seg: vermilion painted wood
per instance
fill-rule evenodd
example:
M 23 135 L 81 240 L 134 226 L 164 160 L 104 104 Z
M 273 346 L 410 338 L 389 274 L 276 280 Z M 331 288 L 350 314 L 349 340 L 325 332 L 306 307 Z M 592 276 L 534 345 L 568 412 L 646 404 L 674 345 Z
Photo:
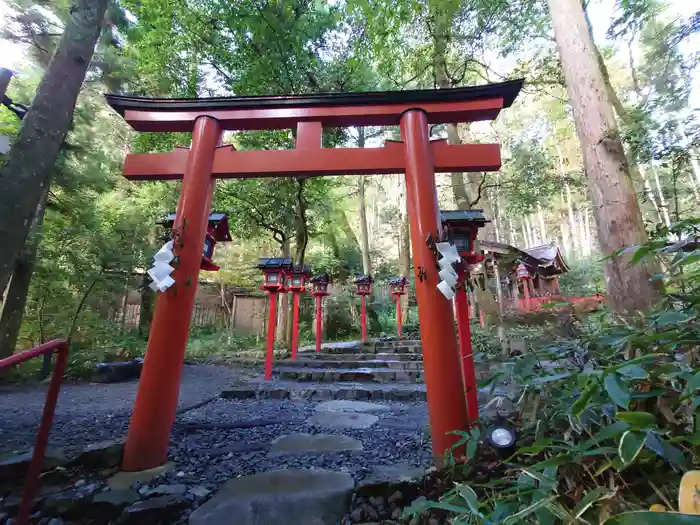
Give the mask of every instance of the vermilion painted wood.
M 17 525 L 29 525 L 31 511 L 34 506 L 36 494 L 40 484 L 40 477 L 58 398 L 68 360 L 69 347 L 65 340 L 53 340 L 28 350 L 17 353 L 7 358 L 0 360 L 0 370 L 5 370 L 36 357 L 56 352 L 56 362 L 47 392 L 40 424 L 36 436 L 32 456 L 26 477 L 17 518 Z
M 402 335 L 402 322 L 401 299 L 401 295 L 395 295 L 396 303 L 396 314 L 397 332 L 399 339 Z
M 297 360 L 298 352 L 299 315 L 300 301 L 300 294 L 304 292 L 296 292 L 292 291 L 293 301 L 293 313 L 292 336 L 292 360 Z
M 464 395 L 466 402 L 468 418 L 471 423 L 479 418 L 478 395 L 470 328 L 468 294 L 466 287 L 463 285 L 456 290 L 456 296 L 455 301 L 458 330 L 459 348 L 464 390 Z
M 388 142 L 384 148 L 317 148 L 311 156 L 308 149 L 235 151 L 230 145 L 218 148 L 215 155 L 212 176 L 216 178 L 240 178 L 294 176 L 360 175 L 377 174 L 392 174 L 404 172 L 406 163 L 402 143 Z M 435 141 L 430 144 L 436 172 L 477 172 L 498 170 L 501 166 L 500 146 L 496 144 L 477 144 L 449 145 L 444 141 Z M 130 180 L 173 180 L 181 178 L 187 161 L 188 149 L 177 149 L 168 153 L 131 154 L 126 157 L 123 174 Z
M 123 468 L 130 471 L 149 469 L 164 463 L 167 459 L 170 434 L 177 408 L 180 382 L 185 350 L 198 282 L 202 251 L 211 201 L 213 180 L 210 175 L 216 149 L 221 136 L 221 129 L 216 121 L 205 117 L 197 121 L 192 138 L 192 145 L 184 171 L 184 179 L 174 229 L 182 234 L 180 240 L 174 244 L 173 250 L 179 261 L 173 274 L 176 284 L 158 296 L 144 364 L 129 429 L 123 460 Z
M 322 295 L 315 295 L 315 312 L 316 334 L 316 352 L 319 353 L 321 352 L 322 337 Z
M 366 296 L 361 294 L 361 331 L 362 341 L 366 341 L 367 339 L 366 313 Z
M 412 251 L 414 264 L 416 296 L 418 309 L 430 427 L 432 432 L 433 452 L 437 463 L 441 465 L 445 453 L 457 442 L 459 436 L 447 433 L 455 431 L 467 431 L 468 421 L 456 336 L 453 323 L 453 313 L 451 305 L 437 289 L 439 279 L 435 270 L 435 259 L 426 242 L 428 234 L 437 239 L 440 222 L 434 167 L 429 140 L 428 117 L 423 111 L 413 110 L 405 113 L 401 120 L 401 133 L 404 143 L 406 162 L 405 178 Z M 463 447 L 453 451 L 455 457 L 464 456 Z M 426 270 L 426 276 L 422 275 L 421 269 Z
M 277 315 L 277 293 L 270 290 L 269 295 L 268 323 L 266 357 L 265 364 L 265 380 L 271 380 L 274 360 L 274 346 Z
M 145 99 L 107 95 L 108 102 L 138 131 L 194 131 L 192 150 L 179 149 L 171 153 L 127 156 L 124 174 L 133 180 L 163 180 L 184 178 L 175 227 L 188 223 L 180 262 L 174 276 L 178 293 L 170 290 L 159 297 L 144 370 L 132 418 L 124 461 L 125 469 L 152 468 L 165 461 L 177 403 L 179 381 L 196 285 L 204 234 L 214 179 L 278 176 L 362 175 L 405 172 L 415 269 L 432 267 L 435 261 L 424 240 L 429 232 L 435 238 L 440 224 L 434 171 L 488 171 L 500 168 L 500 151 L 497 145 L 449 146 L 443 142 L 429 143 L 428 125 L 494 119 L 503 107 L 509 107 L 522 86 L 522 79 L 501 84 L 444 90 L 391 93 L 344 93 L 283 97 L 242 97 L 195 100 Z M 416 285 L 434 452 L 437 460 L 458 439 L 445 433 L 454 430 L 466 430 L 467 412 L 462 393 L 462 383 L 451 309 L 437 289 L 436 277 L 429 270 L 427 279 Z M 400 125 L 404 142 L 375 149 L 322 149 L 321 144 L 323 126 Z M 296 149 L 289 151 L 235 151 L 230 147 L 215 147 L 222 130 L 286 129 L 296 129 Z M 322 323 L 322 297 L 316 296 L 317 351 L 321 345 Z
M 321 121 L 314 121 L 312 122 L 300 122 L 297 124 L 296 149 L 318 149 L 322 147 L 322 133 L 323 127 Z
M 378 126 L 398 125 L 402 114 L 410 109 L 420 109 L 426 112 L 429 125 L 456 122 L 470 122 L 495 119 L 504 105 L 503 97 L 486 99 L 455 102 L 443 102 L 399 103 L 376 105 L 344 106 L 290 107 L 267 109 L 263 108 L 251 109 L 242 108 L 232 109 L 200 109 L 181 111 L 127 109 L 124 113 L 124 118 L 135 130 L 145 132 L 187 132 L 192 130 L 195 120 L 203 115 L 217 119 L 224 130 L 258 130 L 295 128 L 299 121 L 317 121 L 327 127 Z

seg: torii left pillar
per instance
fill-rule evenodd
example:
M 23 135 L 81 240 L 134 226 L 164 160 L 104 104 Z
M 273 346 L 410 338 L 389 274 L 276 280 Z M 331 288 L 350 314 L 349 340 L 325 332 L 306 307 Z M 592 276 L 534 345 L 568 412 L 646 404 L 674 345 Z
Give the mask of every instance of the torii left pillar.
M 215 153 L 222 131 L 218 122 L 211 117 L 203 116 L 195 120 L 191 147 L 184 172 L 181 194 L 173 231 L 180 234 L 174 245 L 173 252 L 180 260 L 173 274 L 175 285 L 158 296 L 138 391 L 132 414 L 123 460 L 123 469 L 129 471 L 143 470 L 166 462 L 171 430 L 177 409 L 178 396 L 185 351 L 197 286 L 208 216 L 210 212 L 214 180 L 211 176 Z

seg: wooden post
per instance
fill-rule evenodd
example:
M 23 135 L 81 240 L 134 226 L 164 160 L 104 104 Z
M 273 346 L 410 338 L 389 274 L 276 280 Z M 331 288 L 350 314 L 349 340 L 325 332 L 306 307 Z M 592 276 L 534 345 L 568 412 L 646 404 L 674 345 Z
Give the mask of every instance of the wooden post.
M 463 381 L 464 393 L 469 421 L 472 422 L 479 418 L 477 385 L 474 362 L 469 315 L 468 293 L 466 283 L 462 279 L 462 283 L 456 291 L 455 304 L 456 309 L 461 367 Z
M 494 270 L 494 275 L 496 284 L 497 298 L 498 303 L 499 311 L 502 315 L 504 309 L 503 306 L 503 293 L 501 285 L 500 274 L 496 258 L 494 253 L 491 253 L 491 258 Z
M 271 380 L 274 360 L 274 347 L 276 327 L 277 317 L 277 310 L 278 292 L 269 291 L 269 309 L 267 333 L 267 341 L 265 367 L 265 380 Z
M 215 151 L 221 135 L 220 125 L 214 118 L 200 117 L 195 122 L 192 137 L 192 143 L 184 173 L 183 184 L 174 229 L 181 234 L 174 244 L 174 254 L 179 257 L 179 262 L 173 274 L 175 284 L 164 293 L 159 294 L 143 367 L 124 452 L 123 469 L 133 471 L 153 468 L 166 462 L 171 432 L 178 403 L 178 395 L 187 339 L 194 305 L 208 216 L 210 212 L 212 185 L 212 170 Z
M 366 296 L 361 294 L 361 327 L 362 341 L 366 341 L 367 339 L 366 311 Z
M 292 360 L 297 360 L 298 348 L 298 342 L 299 326 L 298 328 L 299 318 L 300 296 L 301 292 L 292 292 L 293 298 L 293 308 L 292 331 Z
M 440 224 L 434 165 L 431 151 L 427 115 L 422 110 L 407 110 L 401 117 L 400 125 L 404 146 L 406 165 L 405 171 L 407 204 L 409 212 L 411 241 L 414 264 L 416 295 L 420 324 L 421 341 L 424 360 L 425 380 L 434 459 L 441 466 L 444 455 L 458 440 L 459 436 L 447 433 L 457 430 L 466 431 L 468 427 L 467 409 L 464 397 L 457 342 L 451 305 L 437 289 L 438 280 L 435 259 L 426 242 L 428 234 L 436 238 Z M 456 457 L 463 455 L 463 448 L 452 451 Z
M 395 295 L 396 303 L 396 314 L 397 330 L 398 338 L 401 338 L 402 334 L 402 322 L 401 299 L 401 295 Z
M 316 334 L 316 352 L 319 353 L 321 352 L 322 338 L 322 295 L 315 295 L 315 312 Z

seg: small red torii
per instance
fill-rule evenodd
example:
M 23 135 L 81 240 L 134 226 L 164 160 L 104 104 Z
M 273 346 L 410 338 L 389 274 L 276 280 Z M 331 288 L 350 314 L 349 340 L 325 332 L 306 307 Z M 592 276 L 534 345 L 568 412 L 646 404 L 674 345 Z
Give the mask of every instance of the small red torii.
M 170 153 L 127 154 L 123 173 L 131 180 L 183 180 L 174 225 L 180 238 L 173 251 L 180 260 L 172 275 L 176 283 L 158 297 L 141 378 L 129 428 L 123 462 L 124 470 L 138 470 L 156 467 L 167 460 L 170 433 L 176 413 L 180 381 L 215 178 L 280 177 L 406 173 L 406 189 L 430 424 L 435 458 L 438 462 L 460 437 L 449 432 L 469 427 L 451 305 L 438 291 L 434 256 L 426 242 L 428 235 L 438 239 L 441 227 L 435 179 L 435 172 L 481 172 L 501 169 L 499 144 L 448 145 L 445 140 L 430 142 L 429 125 L 495 119 L 503 108 L 510 107 L 522 87 L 522 79 L 502 83 L 452 89 L 357 93 L 339 93 L 278 97 L 227 97 L 196 99 L 166 99 L 105 95 L 109 104 L 138 132 L 192 132 L 191 148 L 177 148 Z M 392 126 L 400 125 L 402 142 L 387 142 L 383 148 L 322 148 L 322 127 Z M 236 151 L 232 146 L 221 144 L 223 130 L 263 130 L 268 129 L 297 129 L 295 150 Z

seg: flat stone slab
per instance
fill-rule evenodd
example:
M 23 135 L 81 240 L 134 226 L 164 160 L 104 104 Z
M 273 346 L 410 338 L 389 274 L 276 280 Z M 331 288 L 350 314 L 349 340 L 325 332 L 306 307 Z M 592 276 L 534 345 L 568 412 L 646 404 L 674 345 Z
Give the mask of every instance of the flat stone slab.
M 349 474 L 322 470 L 279 470 L 233 479 L 224 484 L 215 496 L 194 511 L 189 518 L 189 525 L 223 525 L 238 524 L 263 525 L 337 525 L 349 511 L 355 483 Z
M 373 468 L 371 472 L 360 484 L 360 489 L 365 489 L 370 486 L 387 484 L 410 483 L 415 483 L 420 481 L 425 475 L 425 469 L 421 467 L 416 467 L 408 463 L 399 463 L 394 465 L 380 465 Z
M 362 443 L 358 440 L 347 436 L 327 434 L 308 434 L 300 433 L 280 436 L 271 443 L 270 455 L 289 454 L 295 454 L 299 455 L 308 454 L 316 454 L 351 451 L 363 451 Z
M 307 420 L 307 424 L 314 426 L 337 428 L 348 428 L 363 429 L 368 428 L 377 422 L 379 418 L 375 415 L 364 413 L 342 412 L 318 412 L 312 416 Z
M 334 400 L 321 403 L 316 406 L 316 412 L 334 412 L 338 411 L 345 412 L 365 412 L 384 411 L 389 410 L 388 406 L 380 404 L 359 401 L 345 400 Z
M 125 472 L 127 471 L 118 472 L 108 479 L 107 482 L 108 486 L 113 490 L 128 490 L 134 482 L 146 483 L 154 478 L 163 474 L 173 469 L 175 464 L 170 462 L 155 468 L 141 471 Z
M 407 370 L 387 368 L 365 368 L 361 367 L 349 369 L 336 368 L 286 367 L 275 367 L 274 372 L 282 379 L 308 382 L 312 381 L 323 382 L 363 382 L 394 383 L 407 382 L 414 383 L 423 381 L 423 370 Z

